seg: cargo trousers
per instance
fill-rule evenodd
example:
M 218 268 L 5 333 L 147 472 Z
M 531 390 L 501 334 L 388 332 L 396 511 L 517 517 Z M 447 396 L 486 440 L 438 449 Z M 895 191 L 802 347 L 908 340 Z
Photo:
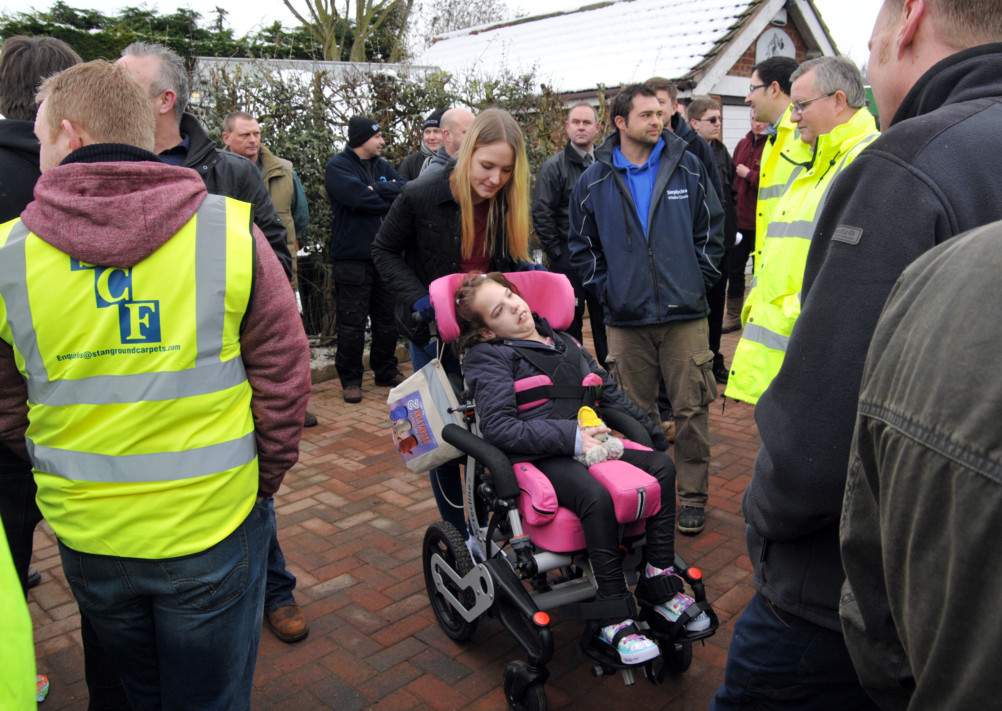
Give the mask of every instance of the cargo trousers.
M 708 406 L 717 396 L 716 383 L 712 371 L 713 354 L 708 345 L 708 323 L 704 318 L 652 325 L 631 327 L 608 326 L 609 366 L 613 375 L 631 398 L 659 422 L 656 404 L 660 376 L 664 379 L 676 426 L 675 463 L 677 474 L 677 489 L 681 505 L 704 508 L 708 497 L 708 470 L 710 451 Z

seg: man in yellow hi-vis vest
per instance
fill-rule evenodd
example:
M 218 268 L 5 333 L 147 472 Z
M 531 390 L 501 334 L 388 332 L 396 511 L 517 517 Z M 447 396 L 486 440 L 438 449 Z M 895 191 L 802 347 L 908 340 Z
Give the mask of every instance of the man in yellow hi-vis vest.
M 248 709 L 261 624 L 269 518 L 260 498 L 273 494 L 296 459 L 309 385 L 308 347 L 290 286 L 278 261 L 252 220 L 249 203 L 208 195 L 196 172 L 159 163 L 153 154 L 154 128 L 147 95 L 121 67 L 98 61 L 70 68 L 43 83 L 35 132 L 39 139 L 42 176 L 22 217 L 0 227 L 0 439 L 28 455 L 34 468 L 39 508 L 57 536 L 67 581 L 136 708 Z
M 757 64 L 753 71 L 748 93 L 745 98 L 745 103 L 751 106 L 754 120 L 769 124 L 768 135 L 760 162 L 758 196 L 756 206 L 755 228 L 756 241 L 752 253 L 756 274 L 759 266 L 763 240 L 774 209 L 780 198 L 785 193 L 790 176 L 797 165 L 810 159 L 810 147 L 799 140 L 797 125 L 792 121 L 790 104 L 791 76 L 798 66 L 794 59 L 776 56 Z
M 778 372 L 785 356 L 786 344 L 800 312 L 800 293 L 806 261 L 817 218 L 830 188 L 839 174 L 879 135 L 874 118 L 865 107 L 865 92 L 860 71 L 850 60 L 839 57 L 823 57 L 803 63 L 792 76 L 791 117 L 798 127 L 801 142 L 811 148 L 810 160 L 795 167 L 782 194 L 771 211 L 771 222 L 757 240 L 761 252 L 756 268 L 756 282 L 743 308 L 742 318 L 744 329 L 732 362 L 731 374 L 725 395 L 754 405 Z

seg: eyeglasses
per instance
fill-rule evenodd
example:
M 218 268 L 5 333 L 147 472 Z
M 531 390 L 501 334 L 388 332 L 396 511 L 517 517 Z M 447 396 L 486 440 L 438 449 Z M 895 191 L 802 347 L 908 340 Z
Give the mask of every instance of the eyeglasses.
M 754 93 L 757 90 L 765 87 L 769 85 L 762 83 L 764 84 L 750 84 L 749 87 L 748 94 Z
M 693 119 L 691 120 L 702 122 L 706 122 L 710 123 L 714 125 L 721 121 L 721 117 L 717 116 L 713 116 L 705 119 Z
M 796 101 L 792 102 L 792 113 L 803 114 L 805 108 L 816 101 L 833 96 L 836 92 L 832 92 L 806 101 Z

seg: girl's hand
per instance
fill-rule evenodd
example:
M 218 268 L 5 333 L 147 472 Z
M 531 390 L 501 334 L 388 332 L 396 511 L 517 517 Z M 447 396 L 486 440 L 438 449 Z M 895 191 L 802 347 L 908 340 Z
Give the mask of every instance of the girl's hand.
M 581 430 L 583 434 L 587 434 L 593 437 L 597 437 L 601 435 L 609 434 L 612 431 L 606 425 L 602 424 L 597 426 L 590 427 L 586 427 Z
M 587 454 L 593 449 L 603 447 L 603 442 L 598 439 L 587 431 L 593 429 L 599 429 L 597 428 L 581 429 L 581 437 L 582 453 Z

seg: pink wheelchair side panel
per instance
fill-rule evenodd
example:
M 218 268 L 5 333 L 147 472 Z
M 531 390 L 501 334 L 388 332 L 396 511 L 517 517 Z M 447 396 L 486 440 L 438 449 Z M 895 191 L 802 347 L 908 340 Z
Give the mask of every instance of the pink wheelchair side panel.
M 618 523 L 632 523 L 652 516 L 660 510 L 661 491 L 657 480 L 638 468 L 621 460 L 609 460 L 589 467 L 590 474 L 603 485 L 611 496 Z
M 532 464 L 527 462 L 521 462 L 513 466 L 514 471 L 521 493 L 519 497 L 519 511 L 524 522 L 529 525 L 536 526 L 545 526 L 551 523 L 556 516 L 559 507 L 554 489 L 548 478 Z

